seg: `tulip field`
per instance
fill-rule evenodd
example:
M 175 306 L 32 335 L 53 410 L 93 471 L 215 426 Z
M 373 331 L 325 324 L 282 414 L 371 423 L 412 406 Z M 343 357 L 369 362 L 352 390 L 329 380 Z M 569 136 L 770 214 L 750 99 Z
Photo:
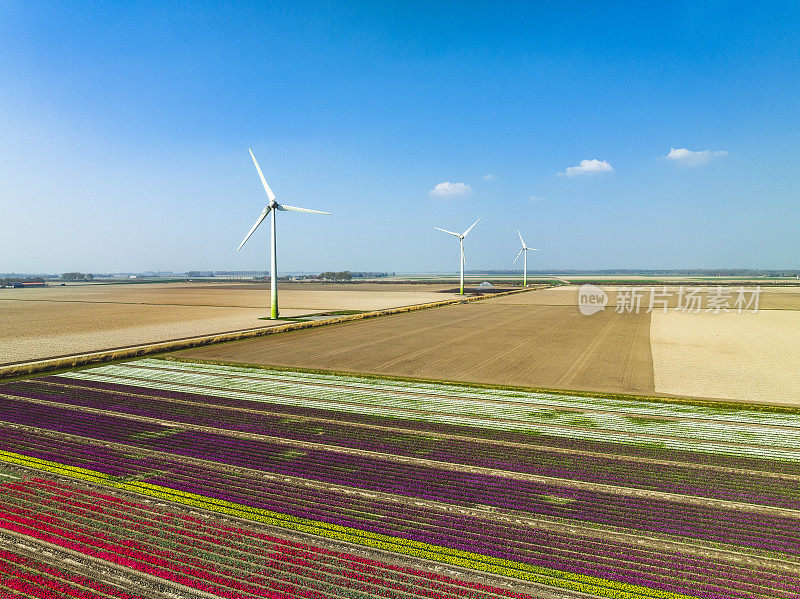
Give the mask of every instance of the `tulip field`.
M 613 599 L 800 598 L 800 409 L 561 395 L 443 383 L 407 381 L 159 359 L 145 359 L 28 379 L 0 381 L 0 597 L 415 598 L 549 598 L 609 597 Z

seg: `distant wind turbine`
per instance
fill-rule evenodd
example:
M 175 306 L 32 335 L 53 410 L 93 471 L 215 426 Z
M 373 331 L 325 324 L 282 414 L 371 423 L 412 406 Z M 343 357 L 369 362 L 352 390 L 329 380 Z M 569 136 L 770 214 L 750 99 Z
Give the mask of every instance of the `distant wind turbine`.
M 290 211 L 330 215 L 331 213 L 308 209 L 277 203 L 274 194 L 268 184 L 253 153 L 249 149 L 251 157 L 256 168 L 260 179 L 269 201 L 237 249 L 237 253 L 242 248 L 247 241 L 266 217 L 272 210 L 271 227 L 271 282 L 270 286 L 271 294 L 271 319 L 278 319 L 277 280 L 276 231 L 276 211 Z
M 459 238 L 460 246 L 460 294 L 464 295 L 464 274 L 465 256 L 463 246 L 463 240 L 474 227 L 483 218 L 481 217 L 470 226 L 465 232 L 461 234 L 446 230 L 438 227 L 433 228 Z
M 539 249 L 531 248 L 527 247 L 523 239 L 519 230 L 518 229 L 518 233 L 522 246 L 522 248 L 516 257 L 514 262 L 515 264 L 520 256 L 524 254 L 523 281 L 523 286 L 527 286 L 527 251 L 540 251 Z

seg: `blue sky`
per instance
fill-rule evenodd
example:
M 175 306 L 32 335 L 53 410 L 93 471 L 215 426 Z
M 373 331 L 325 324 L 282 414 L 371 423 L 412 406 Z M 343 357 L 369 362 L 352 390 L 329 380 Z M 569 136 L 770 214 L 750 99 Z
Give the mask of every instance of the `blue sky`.
M 484 219 L 467 239 L 468 268 L 509 268 L 518 250 L 517 227 L 540 253 L 530 257 L 529 268 L 635 268 L 714 267 L 800 268 L 800 3 L 599 3 L 361 2 L 272 4 L 265 7 L 202 3 L 37 3 L 7 1 L 0 4 L 0 271 L 43 272 L 267 268 L 268 229 L 259 230 L 239 254 L 233 252 L 266 201 L 247 151 L 251 146 L 280 202 L 331 211 L 332 217 L 284 213 L 279 214 L 279 268 L 283 271 L 357 270 L 446 271 L 458 268 L 457 242 L 431 227 L 463 230 L 481 215 Z M 441 196 L 431 191 L 438 188 L 463 193 Z

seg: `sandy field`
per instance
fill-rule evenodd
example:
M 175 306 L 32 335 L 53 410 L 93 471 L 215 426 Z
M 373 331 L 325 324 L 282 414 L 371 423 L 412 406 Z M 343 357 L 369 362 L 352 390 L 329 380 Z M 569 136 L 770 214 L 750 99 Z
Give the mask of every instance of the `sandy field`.
M 666 314 L 657 311 L 652 314 L 651 335 L 655 391 L 661 393 L 782 404 L 800 405 L 800 310 L 764 310 L 755 314 L 709 313 L 693 314 L 671 310 Z
M 0 289 L 0 299 L 98 302 L 194 306 L 269 308 L 269 288 L 267 284 L 208 283 L 142 283 L 138 284 L 93 284 L 20 289 Z M 443 300 L 444 291 L 452 287 L 443 285 L 366 284 L 341 285 L 287 283 L 279 285 L 279 299 L 281 307 L 304 310 L 370 310 Z
M 738 293 L 738 287 L 725 287 L 719 292 L 716 286 L 683 286 L 684 296 L 680 298 L 680 286 L 659 286 L 652 287 L 653 311 L 662 311 L 665 299 L 668 308 L 675 308 L 680 300 L 682 306 L 688 303 L 688 293 L 690 289 L 696 289 L 703 310 L 708 306 L 710 297 L 730 292 L 730 296 L 725 296 L 730 307 L 734 308 Z M 579 286 L 563 286 L 543 290 L 535 293 L 517 294 L 493 299 L 494 303 L 509 305 L 551 305 L 578 306 Z M 800 310 L 800 287 L 764 287 L 758 297 L 758 310 Z M 622 286 L 603 286 L 599 288 L 608 295 L 607 311 L 621 304 L 631 306 L 632 295 Z M 647 311 L 651 301 L 651 286 L 628 288 L 634 290 L 642 311 Z M 744 302 L 750 302 L 753 286 L 745 286 Z
M 257 319 L 263 315 L 263 309 L 169 306 L 102 303 L 52 302 L 28 302 L 2 301 L 0 307 L 0 363 L 12 363 L 122 347 L 207 334 L 277 325 L 287 321 L 266 321 Z
M 500 300 L 543 293 L 535 291 L 530 293 L 339 325 L 275 336 L 182 351 L 175 355 L 205 359 L 465 381 L 556 388 L 653 393 L 653 383 L 649 339 L 650 315 L 622 314 L 606 311 L 590 318 L 581 315 L 575 307 L 500 304 Z
M 258 319 L 267 314 L 269 298 L 267 285 L 186 283 L 165 284 L 91 285 L 71 285 L 62 287 L 18 289 L 0 289 L 0 364 L 26 361 L 201 335 L 273 326 L 282 322 Z M 401 285 L 337 285 L 291 284 L 279 287 L 282 316 L 293 317 L 333 310 L 372 310 L 441 300 L 455 296 L 440 292 L 445 286 Z

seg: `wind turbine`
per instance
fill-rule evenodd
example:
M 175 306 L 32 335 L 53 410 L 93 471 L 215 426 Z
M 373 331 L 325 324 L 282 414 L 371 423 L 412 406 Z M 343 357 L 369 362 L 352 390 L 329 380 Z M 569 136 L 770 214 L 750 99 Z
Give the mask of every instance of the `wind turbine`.
M 461 258 L 460 267 L 460 294 L 464 296 L 464 272 L 465 258 L 463 246 L 463 240 L 474 227 L 483 218 L 481 217 L 470 226 L 465 232 L 461 234 L 446 230 L 438 227 L 433 227 L 436 229 L 459 238 L 460 246 L 460 254 Z
M 522 248 L 516 257 L 514 263 L 517 261 L 520 256 L 524 254 L 523 282 L 523 286 L 527 286 L 527 251 L 540 251 L 539 249 L 531 248 L 527 247 L 523 239 L 519 230 L 518 231 L 519 238 L 522 244 Z
M 274 194 L 268 184 L 252 151 L 249 149 L 251 157 L 256 168 L 260 179 L 269 201 L 237 249 L 237 253 L 242 248 L 247 241 L 266 217 L 272 210 L 271 227 L 271 282 L 270 286 L 271 294 L 271 319 L 278 319 L 277 283 L 276 228 L 276 211 L 290 211 L 330 215 L 332 213 L 308 209 L 277 203 Z

